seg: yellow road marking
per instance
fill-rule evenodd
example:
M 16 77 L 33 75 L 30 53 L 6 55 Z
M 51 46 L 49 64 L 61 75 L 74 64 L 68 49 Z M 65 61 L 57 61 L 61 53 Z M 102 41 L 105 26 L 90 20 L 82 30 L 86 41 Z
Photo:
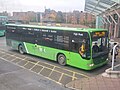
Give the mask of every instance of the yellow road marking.
M 25 58 L 23 58 L 23 59 L 17 56 L 14 55 L 18 55 L 16 54 L 11 54 L 5 52 L 5 51 L 1 53 L 6 53 L 6 55 L 14 56 L 16 58 L 18 58 L 24 61 L 28 61 L 27 62 L 23 67 L 29 63 L 29 62 L 35 64 L 30 70 L 37 65 L 40 66 L 42 66 L 43 67 L 39 73 L 45 68 L 52 70 L 50 74 L 50 76 L 52 72 L 55 71 L 60 73 L 64 73 L 62 72 L 58 71 L 54 69 L 55 67 L 61 68 L 58 66 L 54 65 L 44 62 L 41 62 L 46 64 L 47 64 L 54 67 L 54 68 L 52 69 L 48 67 L 46 67 L 42 65 L 38 64 L 40 61 L 37 61 L 37 63 L 36 62 L 32 62 L 24 59 L 29 58 L 25 56 Z M 65 69 L 62 68 L 62 70 L 66 70 L 66 71 L 74 73 L 72 74 L 74 75 L 70 75 L 65 73 L 64 74 L 68 76 L 72 77 L 72 80 L 76 79 L 78 77 L 75 77 L 75 74 L 81 75 L 88 78 L 90 77 L 86 75 L 81 73 L 76 72 L 71 70 Z
M 34 65 L 33 66 L 30 70 L 32 70 L 39 62 L 39 61 Z
M 59 82 L 60 82 L 63 76 L 63 73 L 62 73 L 58 81 Z
M 0 57 L 2 59 L 5 61 L 9 62 L 22 68 L 29 71 L 42 76 L 45 77 L 45 78 L 57 83 L 57 84 L 62 85 L 61 83 L 54 80 L 48 77 L 46 77 L 41 74 L 39 74 L 35 72 L 24 67 L 12 62 Z
M 54 66 L 51 72 L 48 77 L 50 77 L 50 76 L 54 70 L 55 68 Z
M 73 73 L 72 82 L 74 80 L 75 74 L 76 73 Z
M 42 70 L 41 68 L 40 72 L 37 73 L 40 74 L 44 68 L 44 66 L 42 66 Z
M 27 60 L 26 64 L 23 65 L 24 68 L 29 62 L 30 61 L 28 61 Z

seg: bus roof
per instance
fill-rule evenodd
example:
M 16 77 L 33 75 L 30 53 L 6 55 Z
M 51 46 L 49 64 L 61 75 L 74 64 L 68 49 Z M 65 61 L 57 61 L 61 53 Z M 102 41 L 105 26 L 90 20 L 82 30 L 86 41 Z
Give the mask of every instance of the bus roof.
M 44 26 L 36 25 L 22 24 L 5 24 L 8 26 L 15 26 L 22 27 L 35 28 L 41 28 L 46 29 L 59 30 L 72 31 L 78 31 L 89 32 L 102 31 L 107 31 L 107 29 L 100 29 L 94 28 L 96 29 L 92 28 L 78 28 L 64 27 L 50 26 Z

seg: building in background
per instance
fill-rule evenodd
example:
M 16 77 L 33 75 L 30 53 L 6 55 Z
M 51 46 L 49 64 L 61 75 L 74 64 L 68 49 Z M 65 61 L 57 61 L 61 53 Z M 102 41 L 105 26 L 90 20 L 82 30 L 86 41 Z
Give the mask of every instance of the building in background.
M 36 22 L 36 13 L 32 11 L 27 11 L 29 12 L 13 12 L 13 17 L 19 20 L 20 21 L 27 22 L 25 23 L 32 22 Z
M 8 17 L 9 22 L 14 23 L 26 23 L 28 24 L 29 22 L 42 23 L 60 23 L 69 24 L 84 25 L 90 27 L 95 27 L 95 16 L 91 15 L 93 14 L 88 14 L 88 13 L 76 10 L 75 10 L 72 12 L 66 12 L 56 11 L 58 12 L 54 11 L 56 10 L 46 9 L 46 7 L 44 12 L 36 12 L 32 11 L 22 12 L 13 12 L 13 15 Z M 6 12 L 2 12 L 4 13 L 0 13 L 0 15 L 8 15 L 8 13 Z
M 4 12 L 0 12 L 0 16 L 11 16 L 9 15 L 11 14 L 6 11 L 2 11 Z

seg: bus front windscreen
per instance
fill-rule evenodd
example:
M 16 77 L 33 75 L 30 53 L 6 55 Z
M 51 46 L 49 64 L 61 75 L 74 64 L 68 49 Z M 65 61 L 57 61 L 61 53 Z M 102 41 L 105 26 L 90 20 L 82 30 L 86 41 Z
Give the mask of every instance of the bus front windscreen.
M 95 32 L 93 33 L 92 34 L 92 57 L 94 58 L 99 56 L 106 55 L 108 52 L 108 41 L 107 32 Z

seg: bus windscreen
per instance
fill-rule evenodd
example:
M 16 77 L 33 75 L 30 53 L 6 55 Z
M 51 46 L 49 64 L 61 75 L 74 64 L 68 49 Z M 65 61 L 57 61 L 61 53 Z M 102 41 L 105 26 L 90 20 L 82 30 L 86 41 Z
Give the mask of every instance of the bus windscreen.
M 92 35 L 92 57 L 94 58 L 98 56 L 102 55 L 106 53 L 108 53 L 108 41 L 107 32 L 102 32 L 104 31 L 100 32 L 93 32 Z

